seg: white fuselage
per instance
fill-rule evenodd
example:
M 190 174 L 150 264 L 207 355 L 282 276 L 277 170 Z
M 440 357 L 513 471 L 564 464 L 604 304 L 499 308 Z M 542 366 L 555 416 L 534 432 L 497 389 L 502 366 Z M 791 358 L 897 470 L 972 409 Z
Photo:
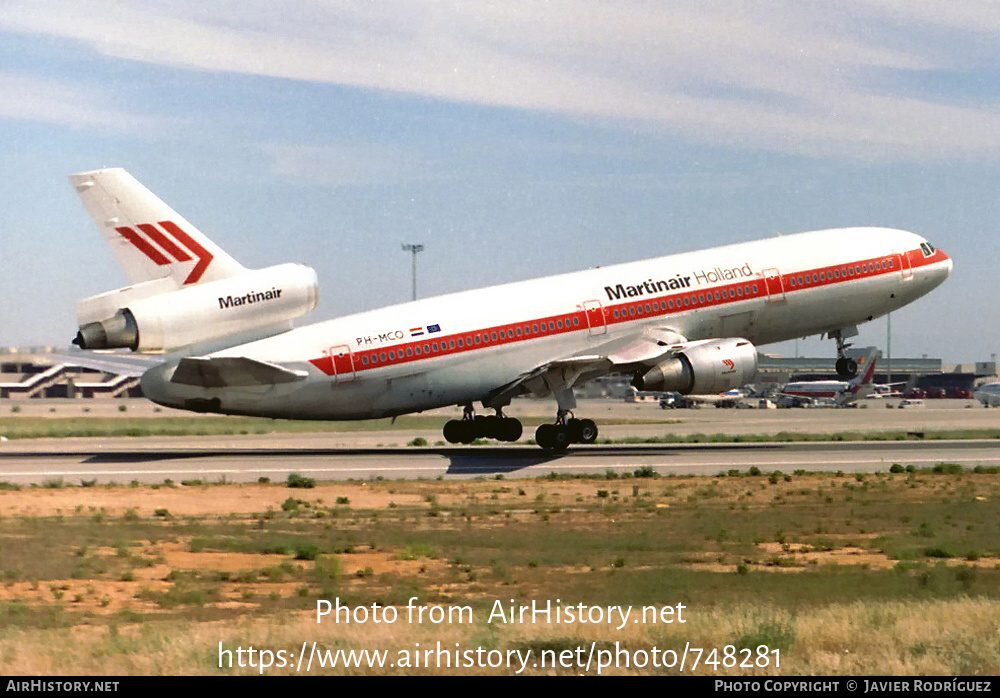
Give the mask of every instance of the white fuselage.
M 212 353 L 213 357 L 244 357 L 310 373 L 304 381 L 256 387 L 206 388 L 169 382 L 176 361 L 147 372 L 141 385 L 148 398 L 165 405 L 182 406 L 189 400 L 218 399 L 222 412 L 291 418 L 354 419 L 381 417 L 476 401 L 546 362 L 599 353 L 650 328 L 667 328 L 690 340 L 739 336 L 759 345 L 855 326 L 901 307 L 926 294 L 947 278 L 953 262 L 914 233 L 884 228 L 850 228 L 785 236 L 430 298 L 322 322 Z

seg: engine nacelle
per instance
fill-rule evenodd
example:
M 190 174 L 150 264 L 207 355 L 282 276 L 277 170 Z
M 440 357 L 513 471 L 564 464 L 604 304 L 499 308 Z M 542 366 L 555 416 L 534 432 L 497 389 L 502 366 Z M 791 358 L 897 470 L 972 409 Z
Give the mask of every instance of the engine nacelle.
M 314 270 L 304 265 L 290 263 L 248 272 L 231 277 L 176 290 L 161 292 L 155 286 L 160 280 L 103 294 L 79 303 L 78 314 L 81 325 L 74 343 L 84 349 L 128 348 L 135 350 L 166 350 L 281 325 L 312 310 L 318 302 L 318 280 Z
M 711 394 L 733 389 L 753 381 L 757 368 L 757 350 L 753 344 L 743 338 L 727 338 L 693 342 L 676 354 L 643 374 L 636 376 L 631 385 L 644 391 L 674 391 L 684 394 Z

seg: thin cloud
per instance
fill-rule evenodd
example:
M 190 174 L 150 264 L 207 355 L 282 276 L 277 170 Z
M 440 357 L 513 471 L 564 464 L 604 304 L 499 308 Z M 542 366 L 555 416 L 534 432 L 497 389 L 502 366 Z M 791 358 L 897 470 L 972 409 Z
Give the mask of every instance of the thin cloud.
M 163 122 L 158 119 L 110 108 L 91 90 L 42 77 L 18 72 L 0 71 L 0 93 L 7 96 L 0 101 L 0 118 L 33 121 L 77 128 L 89 127 L 139 133 L 163 127 Z
M 262 148 L 270 161 L 270 171 L 274 174 L 292 181 L 312 185 L 342 186 L 347 185 L 390 185 L 403 181 L 426 180 L 430 177 L 426 163 L 418 154 L 399 147 L 352 143 L 332 146 L 310 146 L 267 144 Z
M 970 69 L 956 33 L 981 37 L 984 26 L 996 27 L 996 9 L 965 6 L 951 14 L 952 3 L 929 2 L 916 7 L 891 0 L 804 5 L 800 3 L 671 3 L 644 1 L 555 0 L 544 4 L 511 2 L 492 5 L 426 1 L 418 3 L 294 2 L 114 2 L 103 0 L 82 5 L 42 2 L 0 11 L 0 29 L 76 39 L 109 56 L 198 70 L 228 72 L 361 87 L 494 106 L 559 113 L 578 118 L 611 120 L 696 142 L 838 157 L 920 159 L 991 156 L 1000 152 L 1000 116 L 994 110 L 892 88 L 894 73 Z M 904 41 L 908 23 L 939 39 L 927 50 L 916 40 Z M 865 29 L 865 19 L 894 26 L 892 43 Z

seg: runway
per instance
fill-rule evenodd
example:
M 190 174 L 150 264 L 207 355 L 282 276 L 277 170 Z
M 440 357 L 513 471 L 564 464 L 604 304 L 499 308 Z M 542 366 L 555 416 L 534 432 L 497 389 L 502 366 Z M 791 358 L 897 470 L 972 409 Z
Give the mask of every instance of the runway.
M 70 486 L 93 480 L 97 484 L 139 482 L 145 484 L 199 480 L 206 482 L 255 482 L 264 477 L 278 483 L 293 472 L 322 481 L 384 479 L 504 477 L 539 477 L 551 474 L 599 474 L 609 470 L 622 473 L 649 466 L 662 475 L 714 475 L 734 468 L 744 471 L 754 466 L 765 472 L 780 470 L 788 474 L 795 470 L 861 472 L 887 471 L 895 463 L 929 468 L 938 463 L 957 463 L 967 467 L 1000 465 L 1000 450 L 992 440 L 719 444 L 576 446 L 561 454 L 548 453 L 534 446 L 409 448 L 354 448 L 309 446 L 307 437 L 299 437 L 300 446 L 248 447 L 147 446 L 130 440 L 101 441 L 86 448 L 79 444 L 4 450 L 0 480 L 23 485 L 61 482 Z
M 2 423 L 0 419 L 0 482 L 40 485 L 60 481 L 74 485 L 84 481 L 151 484 L 185 480 L 255 482 L 263 476 L 277 483 L 293 471 L 320 480 L 479 477 L 539 477 L 551 473 L 600 474 L 609 469 L 622 473 L 650 465 L 661 474 L 717 474 L 731 469 L 793 472 L 798 469 L 847 472 L 887 470 L 894 463 L 927 468 L 941 462 L 1000 467 L 1000 449 L 996 440 L 926 440 L 843 442 L 751 443 L 575 446 L 563 454 L 551 454 L 529 444 L 462 447 L 442 446 L 440 428 L 172 437 L 2 439 Z M 871 400 L 860 410 L 661 410 L 654 404 L 631 404 L 606 400 L 580 401 L 579 414 L 598 418 L 602 436 L 617 440 L 722 433 L 727 435 L 888 431 L 916 434 L 953 429 L 1000 429 L 1000 410 L 979 408 L 973 401 L 939 400 L 920 410 L 885 409 L 892 403 Z M 120 414 L 121 401 L 24 400 L 18 403 L 21 416 L 98 416 L 108 419 Z M 507 412 L 520 418 L 547 417 L 551 405 L 547 401 L 516 400 Z M 155 418 L 169 416 L 142 399 L 127 402 L 127 416 Z M 442 419 L 458 416 L 457 408 L 429 413 Z M 406 447 L 416 436 L 425 439 L 431 447 Z

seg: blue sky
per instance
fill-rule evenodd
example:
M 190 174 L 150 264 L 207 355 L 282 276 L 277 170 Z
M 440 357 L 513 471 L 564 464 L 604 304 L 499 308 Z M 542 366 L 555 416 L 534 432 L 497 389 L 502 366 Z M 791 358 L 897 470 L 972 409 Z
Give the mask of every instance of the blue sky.
M 75 332 L 74 302 L 126 283 L 65 177 L 73 171 L 122 166 L 248 267 L 298 260 L 317 268 L 323 296 L 311 319 L 319 320 L 409 299 L 410 262 L 401 242 L 426 244 L 418 259 L 420 296 L 436 294 L 799 231 L 855 225 L 885 225 L 919 232 L 954 257 L 956 270 L 945 286 L 893 316 L 893 356 L 939 356 L 948 362 L 986 360 L 1000 349 L 997 279 L 1000 268 L 1000 42 L 1000 4 L 946 0 L 841 0 L 837 2 L 709 2 L 558 0 L 547 2 L 411 2 L 95 0 L 86 3 L 34 0 L 0 5 L 0 299 L 0 345 L 65 345 Z M 859 343 L 886 344 L 883 318 L 863 326 Z M 799 342 L 799 353 L 833 356 L 833 343 L 812 338 Z M 792 354 L 787 342 L 764 350 Z

